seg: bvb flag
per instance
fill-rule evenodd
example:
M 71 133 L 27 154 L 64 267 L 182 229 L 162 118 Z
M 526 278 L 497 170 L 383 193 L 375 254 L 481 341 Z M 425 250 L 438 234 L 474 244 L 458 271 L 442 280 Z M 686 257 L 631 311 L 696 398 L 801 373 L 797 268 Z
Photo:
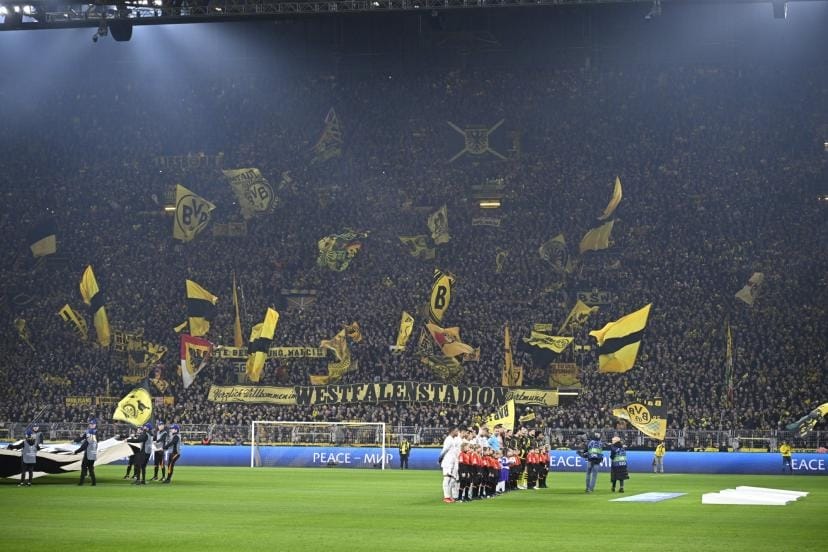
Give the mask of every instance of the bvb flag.
M 269 350 L 272 343 L 279 316 L 278 312 L 271 308 L 268 308 L 263 322 L 254 326 L 252 330 L 248 350 L 249 355 L 246 365 L 246 372 L 248 379 L 254 382 L 259 382 Z
M 237 289 L 235 271 L 233 274 L 233 301 L 235 313 L 234 330 L 234 346 L 238 348 L 243 347 L 244 344 L 243 335 L 240 318 L 240 313 Z
M 395 345 L 391 347 L 391 350 L 395 352 L 400 352 L 404 350 L 413 331 L 414 319 L 410 314 L 405 311 L 403 311 L 400 323 L 400 326 Z
M 110 327 L 105 308 L 105 300 L 103 294 L 99 288 L 91 264 L 84 271 L 80 284 L 80 290 L 84 303 L 89 306 L 89 311 L 93 316 L 93 320 L 99 344 L 103 347 L 109 347 L 111 339 Z
M 584 324 L 589 315 L 600 310 L 597 306 L 590 307 L 579 299 L 571 310 L 558 332 L 559 333 L 563 333 L 571 328 L 574 332 L 574 329 Z
M 567 272 L 571 267 L 564 235 L 561 233 L 541 245 L 539 249 L 539 254 L 542 259 L 550 263 L 554 271 L 558 273 Z
M 66 323 L 71 325 L 73 329 L 84 342 L 88 339 L 88 327 L 86 322 L 78 312 L 73 309 L 70 305 L 66 304 L 57 313 Z
M 200 337 L 205 335 L 209 331 L 211 323 L 216 314 L 216 305 L 218 298 L 195 282 L 189 279 L 185 281 L 186 287 L 188 320 L 189 334 L 195 337 Z
M 432 321 L 437 323 L 441 322 L 450 303 L 452 286 L 455 279 L 452 275 L 445 273 L 435 268 L 429 302 L 429 316 Z
M 54 254 L 57 250 L 57 244 L 56 240 L 57 228 L 56 224 L 53 218 L 47 218 L 37 223 L 28 234 L 28 242 L 33 255 L 35 258 Z
M 610 216 L 611 216 L 619 204 L 622 198 L 622 188 L 620 178 L 616 177 L 612 196 L 608 204 L 603 213 L 599 218 L 599 220 L 606 220 Z
M 602 329 L 590 331 L 589 335 L 595 337 L 598 343 L 599 373 L 612 373 L 625 372 L 633 368 L 637 356 L 652 304 L 647 304 L 646 306 L 613 322 L 607 323 Z
M 523 341 L 529 345 L 540 348 L 547 349 L 559 354 L 563 352 L 575 338 L 571 337 L 553 336 L 533 330 L 532 330 L 529 338 L 523 338 Z
M 180 340 L 180 365 L 183 384 L 185 389 L 191 385 L 198 374 L 205 366 L 213 351 L 213 344 L 208 340 L 186 334 L 182 334 Z
M 446 357 L 455 357 L 466 354 L 471 355 L 475 354 L 475 349 L 469 345 L 462 342 L 460 336 L 458 327 L 444 328 L 429 323 L 425 325 L 432 337 Z
M 796 431 L 800 437 L 805 437 L 828 413 L 828 402 L 827 402 L 820 405 L 798 421 L 785 427 L 787 431 Z
M 215 205 L 179 184 L 176 186 L 175 215 L 173 234 L 173 238 L 183 241 L 188 242 L 195 238 L 209 223 L 211 211 L 215 209 Z
M 126 395 L 118 404 L 111 419 L 125 422 L 137 427 L 145 424 L 152 418 L 152 399 L 146 382 L 140 386 L 135 388 Z
M 501 406 L 493 413 L 487 416 L 485 423 L 485 425 L 492 429 L 499 425 L 503 426 L 503 428 L 514 432 L 515 418 L 515 403 L 514 399 L 510 399 L 505 404 Z
M 238 200 L 243 219 L 248 220 L 256 215 L 266 213 L 274 208 L 278 201 L 271 186 L 258 168 L 242 168 L 222 171 L 229 182 Z
M 586 233 L 582 239 L 579 246 L 579 251 L 582 255 L 585 251 L 592 250 L 601 250 L 609 248 L 609 240 L 614 224 L 614 220 L 608 222 L 597 228 L 593 228 Z
M 428 227 L 431 232 L 432 239 L 437 246 L 448 242 L 450 239 L 448 228 L 448 223 L 447 206 L 443 205 L 442 207 L 430 215 L 427 220 Z
M 640 402 L 631 403 L 623 407 L 613 409 L 612 415 L 618 418 L 631 422 L 633 426 L 646 435 L 655 439 L 662 441 L 665 439 L 667 426 L 667 409 L 662 399 L 658 397 Z

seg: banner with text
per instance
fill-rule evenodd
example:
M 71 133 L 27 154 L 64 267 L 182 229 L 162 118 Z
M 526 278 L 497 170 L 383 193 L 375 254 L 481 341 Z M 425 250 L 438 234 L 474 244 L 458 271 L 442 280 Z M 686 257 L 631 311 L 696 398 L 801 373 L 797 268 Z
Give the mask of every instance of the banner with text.
M 514 400 L 516 404 L 547 406 L 558 406 L 558 394 L 556 390 L 540 389 L 512 389 L 498 387 L 454 385 L 437 383 L 397 382 L 284 387 L 260 386 L 211 386 L 208 395 L 208 401 L 219 403 L 254 403 L 288 405 L 401 402 L 465 405 L 480 407 L 500 406 L 509 400 Z

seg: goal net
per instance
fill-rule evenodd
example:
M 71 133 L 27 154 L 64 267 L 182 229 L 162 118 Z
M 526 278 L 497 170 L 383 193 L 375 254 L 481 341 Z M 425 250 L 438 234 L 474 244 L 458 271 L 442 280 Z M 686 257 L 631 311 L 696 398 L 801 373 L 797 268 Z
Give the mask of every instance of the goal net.
M 386 449 L 386 423 L 352 422 L 304 422 L 282 421 L 252 421 L 251 426 L 251 440 L 250 463 L 251 467 L 300 466 L 316 466 L 384 469 L 391 459 Z

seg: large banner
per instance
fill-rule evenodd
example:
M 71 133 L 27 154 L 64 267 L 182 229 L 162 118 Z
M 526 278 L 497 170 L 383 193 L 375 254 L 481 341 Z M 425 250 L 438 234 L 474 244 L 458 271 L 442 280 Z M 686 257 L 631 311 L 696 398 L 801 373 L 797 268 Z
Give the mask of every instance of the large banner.
M 502 387 L 470 386 L 435 383 L 401 382 L 367 383 L 332 385 L 282 387 L 260 386 L 211 386 L 208 395 L 208 401 L 219 403 L 253 403 L 287 405 L 341 404 L 350 403 L 406 402 L 463 405 L 479 407 L 497 407 L 512 399 L 518 404 L 545 406 L 558 406 L 558 394 L 556 390 L 536 389 L 509 389 Z
M 268 358 L 279 359 L 306 358 L 323 358 L 327 357 L 327 349 L 320 347 L 270 347 L 268 351 Z M 239 347 L 223 346 L 214 350 L 212 357 L 230 359 L 247 359 L 249 354 L 246 347 Z

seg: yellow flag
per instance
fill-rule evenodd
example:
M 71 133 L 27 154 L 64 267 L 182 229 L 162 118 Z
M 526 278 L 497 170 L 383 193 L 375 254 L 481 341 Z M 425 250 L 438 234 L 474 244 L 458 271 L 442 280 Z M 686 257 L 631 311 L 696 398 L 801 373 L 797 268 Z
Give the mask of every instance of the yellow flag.
M 111 334 L 110 327 L 105 308 L 105 299 L 99 288 L 91 265 L 84 270 L 80 284 L 80 290 L 84 303 L 89 306 L 89 310 L 93 316 L 93 320 L 96 331 L 98 342 L 102 347 L 109 347 L 111 340 Z
M 622 188 L 620 178 L 616 177 L 612 196 L 608 204 L 599 220 L 604 220 L 611 216 L 619 204 L 622 198 Z
M 197 337 L 203 336 L 209 331 L 211 323 L 216 314 L 216 305 L 218 298 L 195 282 L 189 279 L 185 281 L 186 290 L 189 331 L 190 335 Z
M 398 352 L 404 350 L 413 331 L 414 319 L 410 314 L 405 311 L 403 311 L 396 343 L 392 348 L 392 350 Z
M 255 325 L 252 330 L 248 350 L 249 355 L 246 365 L 246 374 L 249 379 L 254 382 L 259 382 L 274 335 L 279 318 L 279 313 L 272 308 L 268 308 L 263 322 Z
M 600 310 L 597 306 L 590 307 L 579 299 L 571 310 L 569 314 L 559 330 L 558 333 L 564 333 L 571 326 L 573 329 L 580 326 L 585 322 L 589 315 Z
M 515 401 L 511 399 L 501 406 L 493 413 L 488 416 L 484 424 L 493 430 L 497 425 L 501 425 L 505 429 L 512 431 L 514 430 L 515 420 Z
M 57 249 L 57 243 L 56 241 L 57 227 L 53 218 L 48 218 L 41 221 L 29 232 L 28 237 L 31 251 L 35 258 L 50 255 L 56 253 Z
M 151 396 L 146 386 L 139 386 L 130 391 L 118 404 L 111 419 L 125 422 L 137 427 L 146 423 L 151 420 L 153 407 Z
M 599 373 L 612 373 L 625 372 L 633 368 L 637 356 L 652 304 L 648 304 L 642 308 L 613 322 L 609 322 L 602 329 L 590 331 L 589 335 L 595 337 L 598 343 L 599 363 Z
M 450 239 L 448 228 L 448 223 L 447 206 L 443 205 L 442 207 L 430 215 L 427 220 L 428 227 L 431 232 L 432 239 L 437 246 L 448 242 Z
M 613 409 L 612 415 L 618 418 L 632 422 L 632 425 L 648 436 L 658 440 L 664 440 L 666 436 L 667 422 L 667 410 L 666 406 L 661 398 L 656 397 L 654 399 L 631 403 L 623 407 Z
M 329 375 L 309 375 L 309 379 L 310 385 L 327 385 L 329 382 Z
M 438 323 L 442 320 L 451 300 L 451 294 L 454 277 L 449 274 L 445 273 L 435 268 L 429 302 L 429 314 L 432 321 Z
M 58 315 L 66 322 L 72 326 L 74 330 L 83 341 L 88 340 L 88 327 L 86 322 L 77 311 L 75 311 L 68 303 L 58 311 Z
M 559 354 L 563 352 L 569 345 L 573 341 L 573 337 L 554 336 L 533 330 L 532 330 L 529 338 L 524 338 L 523 341 L 532 346 L 541 348 L 551 350 Z
M 233 302 L 235 311 L 234 334 L 234 347 L 242 347 L 244 344 L 243 335 L 240 318 L 240 313 L 237 289 L 235 271 L 233 274 Z
M 210 219 L 211 211 L 215 209 L 215 205 L 179 184 L 176 187 L 176 206 L 173 233 L 174 238 L 186 242 L 190 241 L 206 227 Z
M 597 228 L 589 230 L 582 239 L 579 246 L 579 250 L 582 255 L 585 251 L 592 250 L 601 250 L 609 247 L 609 240 L 614 224 L 614 220 L 608 222 Z
M 509 325 L 507 324 L 504 331 L 504 366 L 502 372 L 501 385 L 505 387 L 519 387 L 523 385 L 523 368 L 513 364 L 513 358 L 511 346 L 510 333 Z

